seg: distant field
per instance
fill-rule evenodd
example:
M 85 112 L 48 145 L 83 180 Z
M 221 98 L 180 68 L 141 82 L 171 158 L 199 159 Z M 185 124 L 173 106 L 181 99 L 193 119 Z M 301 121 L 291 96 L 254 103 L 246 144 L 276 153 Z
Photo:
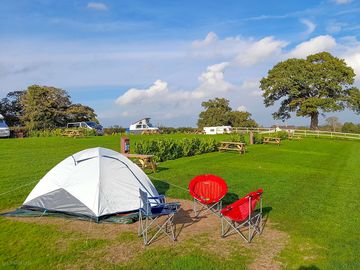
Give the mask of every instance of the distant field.
M 360 260 L 358 255 L 360 248 L 359 220 L 360 182 L 360 141 L 338 141 L 322 139 L 305 139 L 301 141 L 286 141 L 279 147 L 272 145 L 256 145 L 248 147 L 248 153 L 244 155 L 233 153 L 212 153 L 160 163 L 159 172 L 149 174 L 160 192 L 164 192 L 169 197 L 181 199 L 190 199 L 189 195 L 178 187 L 186 188 L 190 179 L 198 174 L 213 173 L 221 176 L 228 182 L 230 195 L 226 199 L 233 199 L 259 187 L 264 189 L 265 206 L 269 212 L 269 223 L 265 229 L 264 236 L 257 237 L 250 247 L 266 249 L 280 249 L 272 261 L 281 262 L 278 266 L 288 269 L 360 269 Z M 12 219 L 0 218 L 0 268 L 11 269 L 80 268 L 159 269 L 167 267 L 174 269 L 242 269 L 256 261 L 260 250 L 246 247 L 240 238 L 222 239 L 214 240 L 210 234 L 202 234 L 198 237 L 166 246 L 166 239 L 147 248 L 133 248 L 141 242 L 134 233 L 113 233 L 115 237 L 110 239 L 107 233 L 113 225 L 93 225 L 93 229 L 98 231 L 89 233 L 73 230 L 70 222 L 43 216 L 42 220 Z M 66 138 L 35 138 L 0 140 L 1 163 L 0 168 L 0 211 L 13 209 L 20 205 L 39 179 L 50 169 L 64 158 L 76 152 L 87 148 L 99 146 L 119 150 L 119 135 L 78 139 Z M 177 139 L 186 136 L 207 136 L 205 135 L 183 135 L 159 135 L 131 136 L 132 143 L 138 140 L 160 136 Z M 125 244 L 136 254 L 131 255 L 122 250 L 116 251 L 116 247 Z M 113 252 L 111 259 L 105 256 L 109 251 L 109 246 Z M 219 141 L 226 137 L 215 136 Z M 29 183 L 28 187 L 16 188 Z M 215 228 L 213 233 L 218 233 L 219 228 Z M 83 221 L 83 227 L 87 228 L 87 223 Z M 117 257 L 127 257 L 123 261 Z M 53 220 L 47 224 L 47 219 Z

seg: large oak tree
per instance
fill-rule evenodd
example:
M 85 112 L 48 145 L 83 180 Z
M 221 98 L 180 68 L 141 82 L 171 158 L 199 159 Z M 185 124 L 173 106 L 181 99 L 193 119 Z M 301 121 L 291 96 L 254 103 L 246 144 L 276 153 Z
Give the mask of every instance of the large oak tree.
M 31 85 L 20 97 L 20 102 L 22 110 L 21 121 L 28 129 L 33 130 L 48 129 L 67 126 L 65 125 L 69 122 L 86 121 L 92 120 L 97 122 L 96 115 L 93 109 L 87 106 L 80 104 L 72 104 L 69 95 L 65 90 L 53 87 L 35 85 Z
M 266 107 L 271 106 L 277 102 L 281 103 L 278 111 L 273 114 L 274 119 L 287 120 L 293 111 L 298 116 L 311 117 L 310 129 L 318 129 L 318 116 L 322 113 L 340 111 L 349 108 L 360 114 L 360 93 L 359 89 L 353 86 L 355 76 L 355 72 L 351 67 L 347 66 L 344 60 L 337 58 L 326 52 L 322 52 L 317 54 L 311 55 L 304 59 L 298 59 L 294 58 L 278 63 L 269 71 L 267 76 L 260 81 L 260 87 L 263 91 L 264 103 Z

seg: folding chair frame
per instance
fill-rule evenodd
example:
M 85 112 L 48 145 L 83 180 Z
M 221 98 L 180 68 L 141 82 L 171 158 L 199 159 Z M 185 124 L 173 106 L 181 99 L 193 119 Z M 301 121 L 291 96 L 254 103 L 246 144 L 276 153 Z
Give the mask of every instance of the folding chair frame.
M 211 204 L 204 204 L 198 200 L 199 199 L 194 198 L 193 211 L 194 209 L 195 217 L 197 217 L 201 214 L 200 213 L 204 214 L 209 211 L 215 215 L 219 217 L 221 217 L 220 211 L 222 208 L 222 200 L 219 201 Z M 199 210 L 195 207 L 198 203 L 201 207 Z M 202 210 L 206 209 L 205 210 L 205 211 Z
M 174 217 L 174 213 L 167 215 L 165 222 L 162 224 L 157 223 L 159 218 L 163 216 L 165 216 L 164 215 L 152 217 L 153 216 L 143 215 L 143 211 L 140 211 L 139 216 L 139 223 L 138 234 L 139 236 L 143 236 L 144 241 L 144 245 L 149 245 L 157 236 L 160 232 L 162 232 L 166 234 L 171 240 L 176 241 L 175 232 L 173 222 Z M 156 225 L 157 231 L 152 235 L 150 239 L 149 238 L 149 230 L 154 226 L 152 225 Z
M 139 207 L 139 220 L 138 235 L 143 237 L 144 245 L 149 245 L 159 234 L 161 232 L 165 233 L 171 240 L 176 241 L 175 232 L 173 222 L 174 216 L 178 209 L 178 204 L 171 203 L 167 204 L 165 201 L 165 197 L 161 195 L 157 197 L 147 197 L 148 203 L 144 208 Z M 161 202 L 158 205 L 166 207 L 168 206 L 176 210 L 167 214 L 151 214 L 151 204 L 148 200 L 153 200 Z M 158 230 L 151 236 L 149 236 L 149 231 L 154 227 Z M 163 217 L 167 216 L 165 220 L 161 225 L 159 222 L 159 218 Z
M 252 197 L 250 196 L 248 197 L 249 203 L 249 214 L 248 219 L 242 222 L 237 222 L 230 219 L 222 215 L 221 214 L 221 219 L 222 229 L 221 236 L 224 237 L 235 231 L 237 233 L 247 242 L 250 243 L 256 233 L 261 234 L 262 232 L 261 228 L 262 220 L 262 195 L 260 195 L 260 210 L 258 214 L 252 215 L 251 210 L 251 203 Z M 248 236 L 245 236 L 245 235 L 240 229 L 244 227 L 248 227 Z

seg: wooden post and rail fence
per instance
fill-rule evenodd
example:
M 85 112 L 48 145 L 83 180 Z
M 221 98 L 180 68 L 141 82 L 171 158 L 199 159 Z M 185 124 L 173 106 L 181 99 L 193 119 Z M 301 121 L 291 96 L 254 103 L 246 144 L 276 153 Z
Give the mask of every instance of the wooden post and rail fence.
M 287 132 L 293 136 L 310 137 L 327 138 L 349 139 L 360 140 L 360 134 L 352 133 L 335 132 L 327 131 L 315 130 L 293 129 L 291 128 L 287 129 L 285 128 L 280 130 L 285 131 Z M 246 134 L 251 132 L 256 133 L 270 134 L 276 132 L 276 128 L 261 128 L 239 127 L 234 127 L 232 132 L 242 133 L 246 133 Z

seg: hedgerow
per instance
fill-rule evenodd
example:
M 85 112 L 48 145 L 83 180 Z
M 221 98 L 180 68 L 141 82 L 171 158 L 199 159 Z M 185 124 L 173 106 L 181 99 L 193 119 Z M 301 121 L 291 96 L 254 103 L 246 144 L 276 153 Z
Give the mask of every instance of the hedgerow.
M 162 161 L 171 160 L 179 158 L 217 151 L 217 140 L 213 139 L 185 138 L 180 140 L 163 139 L 149 140 L 145 140 L 138 142 L 134 143 L 134 152 L 141 154 L 148 154 L 155 155 L 156 161 Z

